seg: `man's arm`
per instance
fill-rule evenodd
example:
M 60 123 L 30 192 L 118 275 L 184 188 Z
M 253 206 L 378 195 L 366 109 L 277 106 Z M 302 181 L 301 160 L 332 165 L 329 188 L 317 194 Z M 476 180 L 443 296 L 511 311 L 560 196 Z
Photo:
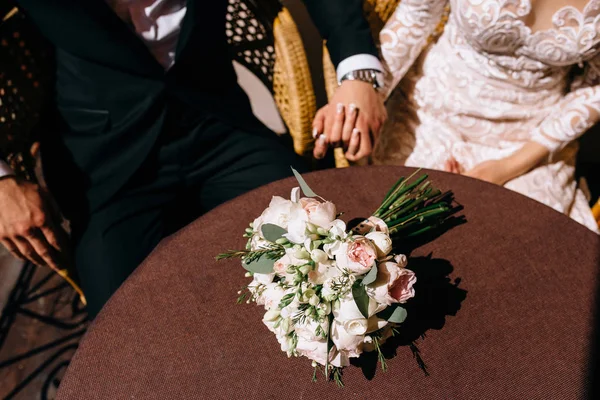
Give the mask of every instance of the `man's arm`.
M 382 97 L 377 92 L 372 84 L 359 79 L 345 80 L 349 72 L 360 70 L 372 70 L 375 75 L 380 75 L 383 69 L 377 56 L 378 52 L 373 40 L 369 25 L 363 14 L 362 0 L 304 0 L 306 7 L 322 37 L 326 40 L 331 59 L 335 67 L 340 85 L 327 106 L 320 110 L 313 123 L 313 135 L 320 138 L 316 143 L 314 153 L 315 158 L 323 158 L 329 146 L 343 147 L 349 160 L 356 161 L 371 154 L 374 142 L 387 116 Z
M 359 66 L 355 69 L 364 69 L 372 67 L 382 70 L 379 62 L 377 49 L 373 41 L 369 25 L 363 14 L 362 0 L 304 0 L 305 5 L 322 37 L 326 40 L 331 59 L 336 69 L 346 66 L 345 71 L 350 65 Z

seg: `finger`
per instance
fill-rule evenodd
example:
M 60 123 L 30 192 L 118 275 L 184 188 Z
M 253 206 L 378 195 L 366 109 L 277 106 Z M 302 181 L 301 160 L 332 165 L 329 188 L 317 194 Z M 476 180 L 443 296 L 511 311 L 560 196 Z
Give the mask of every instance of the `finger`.
M 327 140 L 329 144 L 333 147 L 340 147 L 341 143 L 342 135 L 342 130 L 344 125 L 345 115 L 345 108 L 342 103 L 338 103 L 336 107 L 335 114 L 332 125 L 331 130 L 326 130 Z
M 43 266 L 45 264 L 41 257 L 37 254 L 30 243 L 26 238 L 22 237 L 14 237 L 13 242 L 16 246 L 19 252 L 28 260 L 34 264 L 39 266 Z
M 445 161 L 444 166 L 444 170 L 447 172 L 453 172 L 453 167 L 452 163 L 450 159 L 449 159 Z
M 348 149 L 345 155 L 348 160 L 351 161 L 357 161 L 356 158 L 356 153 L 358 152 L 360 144 L 360 131 L 358 128 L 354 128 L 352 132 L 348 147 Z
M 460 174 L 461 174 L 465 172 L 463 167 L 462 166 L 458 161 L 454 159 L 454 165 L 455 173 Z
M 328 145 L 325 134 L 321 134 L 318 138 L 315 143 L 315 147 L 313 152 L 313 156 L 317 159 L 321 159 L 325 157 L 326 153 L 327 153 Z
M 333 107 L 328 105 L 326 109 L 324 110 L 323 115 L 323 129 L 322 133 L 326 135 L 330 132 L 331 132 L 336 113 L 336 108 Z
M 0 242 L 7 250 L 13 257 L 21 260 L 26 261 L 26 259 L 20 252 L 17 247 L 11 240 L 7 239 L 2 239 Z
M 359 151 L 355 155 L 355 161 L 361 159 L 370 155 L 372 151 L 372 140 L 368 124 L 359 116 L 357 122 L 357 128 L 360 133 L 360 140 Z
M 347 150 L 354 130 L 358 114 L 358 110 L 355 104 L 351 103 L 348 107 L 345 117 L 342 132 L 342 140 L 344 148 Z
M 59 252 L 47 241 L 45 236 L 41 230 L 36 230 L 27 238 L 36 254 L 42 259 L 44 264 L 55 270 L 61 269 L 60 268 Z
M 313 130 L 312 134 L 314 139 L 315 139 L 321 134 L 324 132 L 326 112 L 327 111 L 327 107 L 322 107 L 317 113 L 313 121 Z
M 70 266 L 71 262 L 70 256 L 72 255 L 69 239 L 67 234 L 62 227 L 50 226 L 40 228 L 41 233 L 46 242 L 50 245 L 58 260 L 57 264 L 62 267 L 66 267 Z

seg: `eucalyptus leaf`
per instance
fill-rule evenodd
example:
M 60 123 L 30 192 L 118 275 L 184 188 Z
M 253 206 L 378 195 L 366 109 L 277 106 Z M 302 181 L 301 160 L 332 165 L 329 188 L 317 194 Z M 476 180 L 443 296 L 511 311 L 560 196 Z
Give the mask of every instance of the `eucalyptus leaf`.
M 274 224 L 264 224 L 261 228 L 262 234 L 265 239 L 269 241 L 274 243 L 284 235 L 288 232 L 284 229 Z
M 291 168 L 300 186 L 305 196 L 310 197 L 318 197 L 318 195 L 311 189 L 303 178 L 300 173 L 298 173 L 293 167 Z
M 270 259 L 263 255 L 263 256 L 248 263 L 244 260 L 242 263 L 243 267 L 247 270 L 254 273 L 267 274 L 273 272 L 273 268 L 274 266 L 275 260 Z
M 359 284 L 355 284 L 352 288 L 352 292 L 354 300 L 359 310 L 364 317 L 367 318 L 369 317 L 368 312 L 369 303 L 370 299 L 367 294 L 364 286 Z
M 378 317 L 386 320 L 393 323 L 403 323 L 407 316 L 407 310 L 400 306 L 391 306 L 377 314 Z
M 378 271 L 377 265 L 373 265 L 372 269 L 367 274 L 363 279 L 362 282 L 363 287 L 372 283 L 376 280 Z

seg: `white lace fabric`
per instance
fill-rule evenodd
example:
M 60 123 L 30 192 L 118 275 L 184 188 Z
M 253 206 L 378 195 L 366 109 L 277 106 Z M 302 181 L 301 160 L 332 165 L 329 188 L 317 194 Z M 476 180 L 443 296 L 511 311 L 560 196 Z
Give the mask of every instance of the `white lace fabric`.
M 506 187 L 524 194 L 567 214 L 596 232 L 598 228 L 583 194 L 575 181 L 574 168 L 577 150 L 576 139 L 597 122 L 600 116 L 600 0 L 591 0 L 582 12 L 571 6 L 563 7 L 553 15 L 552 28 L 533 32 L 523 21 L 531 11 L 531 0 L 402 0 L 393 15 L 380 33 L 382 58 L 385 64 L 389 119 L 375 149 L 373 160 L 375 164 L 402 164 L 443 170 L 446 159 L 453 156 L 467 171 L 482 161 L 507 157 L 529 141 L 535 141 L 547 147 L 551 153 L 549 160 L 528 173 L 507 183 Z M 451 10 L 445 30 L 435 44 L 428 46 L 428 40 L 438 24 L 449 1 Z

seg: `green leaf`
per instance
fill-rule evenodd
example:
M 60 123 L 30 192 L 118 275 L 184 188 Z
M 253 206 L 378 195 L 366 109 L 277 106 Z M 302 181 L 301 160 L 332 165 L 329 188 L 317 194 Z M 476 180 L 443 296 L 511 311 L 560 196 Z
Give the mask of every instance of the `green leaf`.
M 364 317 L 367 318 L 369 317 L 368 314 L 369 301 L 370 299 L 367 294 L 364 286 L 359 284 L 355 284 L 352 288 L 352 292 L 354 300 L 359 310 Z
M 303 178 L 300 173 L 299 173 L 293 168 L 291 168 L 305 196 L 310 197 L 318 197 L 318 195 L 311 189 Z
M 377 314 L 378 317 L 386 320 L 393 323 L 403 323 L 407 316 L 407 310 L 400 306 L 391 306 Z
M 245 259 L 242 263 L 243 267 L 247 270 L 254 273 L 267 274 L 273 272 L 273 268 L 274 266 L 275 260 L 270 259 L 264 255 L 248 263 Z
M 264 224 L 261 228 L 262 234 L 265 239 L 269 241 L 274 243 L 284 235 L 288 232 L 284 229 L 274 224 Z
M 376 280 L 378 271 L 376 264 L 374 264 L 370 271 L 367 274 L 363 279 L 361 284 L 364 286 L 372 283 Z

